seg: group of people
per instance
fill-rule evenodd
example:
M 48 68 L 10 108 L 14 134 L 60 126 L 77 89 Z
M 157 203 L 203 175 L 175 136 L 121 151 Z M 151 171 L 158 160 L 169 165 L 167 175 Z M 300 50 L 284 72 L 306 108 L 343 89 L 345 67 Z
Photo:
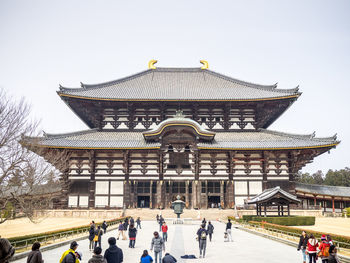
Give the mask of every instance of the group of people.
M 307 256 L 309 259 L 309 263 L 315 263 L 320 257 L 323 263 L 338 263 L 340 262 L 337 255 L 337 250 L 332 240 L 330 235 L 322 235 L 320 242 L 315 238 L 313 234 L 308 235 L 304 230 L 300 237 L 298 246 L 297 251 L 301 250 L 302 254 L 303 262 L 306 263 Z
M 96 227 L 95 223 L 93 220 L 90 224 L 89 235 L 89 248 L 91 252 L 95 247 L 99 246 L 101 248 L 102 236 L 105 232 L 106 233 L 108 225 L 107 225 L 106 221 L 103 222 L 101 226 L 100 225 Z
M 208 223 L 208 226 L 206 226 L 207 222 L 205 218 L 203 218 L 202 223 L 200 227 L 197 232 L 197 236 L 196 238 L 199 243 L 199 256 L 200 258 L 205 257 L 207 242 L 207 238 L 209 235 L 209 239 L 210 243 L 212 240 L 212 236 L 214 232 L 214 227 L 210 220 Z M 232 224 L 230 219 L 229 218 L 226 224 L 226 228 L 224 234 L 224 240 L 225 242 L 229 241 L 233 242 L 231 230 L 232 228 Z

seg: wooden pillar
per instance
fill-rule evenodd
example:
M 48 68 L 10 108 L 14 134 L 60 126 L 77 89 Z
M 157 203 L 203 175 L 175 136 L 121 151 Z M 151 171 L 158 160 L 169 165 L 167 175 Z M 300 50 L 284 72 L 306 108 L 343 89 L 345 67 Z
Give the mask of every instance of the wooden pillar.
M 268 216 L 267 215 L 266 208 L 267 208 L 265 203 L 264 205 L 264 217 Z
M 164 181 L 162 180 L 157 182 L 157 193 L 156 197 L 157 201 L 157 208 L 163 209 L 164 207 Z
M 192 208 L 198 208 L 197 199 L 197 194 L 198 180 L 194 180 L 192 183 L 192 205 L 191 203 Z
M 315 209 L 317 204 L 316 196 L 315 194 L 314 197 L 314 203 Z
M 90 172 L 89 191 L 89 200 L 88 207 L 90 208 L 94 208 L 95 206 L 95 189 L 96 185 L 95 176 L 96 158 L 96 154 L 94 150 L 91 150 L 89 153 L 89 158 Z
M 256 215 L 259 216 L 259 211 L 258 202 L 256 205 Z
M 190 205 L 189 200 L 189 183 L 188 179 L 185 183 L 185 200 L 186 208 L 189 208 Z
M 223 209 L 225 207 L 224 198 L 224 181 L 221 181 L 220 184 L 220 203 Z
M 283 217 L 284 215 L 284 207 L 285 206 L 281 205 L 281 213 Z
M 335 201 L 333 196 L 332 198 L 332 210 L 334 214 L 335 212 Z
M 152 200 L 153 196 L 152 189 L 153 191 L 152 187 L 153 189 L 152 185 L 153 187 L 153 182 L 151 179 L 150 184 L 150 208 L 153 208 L 153 204 Z
M 280 216 L 280 205 L 278 205 L 278 216 Z
M 288 216 L 290 216 L 290 207 L 289 202 L 287 206 L 288 212 Z

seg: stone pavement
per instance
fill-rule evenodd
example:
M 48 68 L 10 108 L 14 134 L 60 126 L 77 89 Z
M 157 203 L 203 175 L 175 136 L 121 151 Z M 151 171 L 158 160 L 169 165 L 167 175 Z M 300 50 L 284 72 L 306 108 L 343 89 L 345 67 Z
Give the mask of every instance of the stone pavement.
M 199 255 L 198 243 L 195 239 L 197 230 L 200 222 L 198 221 L 191 225 L 174 225 L 168 221 L 169 232 L 168 233 L 168 241 L 166 244 L 166 252 L 170 253 L 177 258 L 178 262 L 201 262 L 205 263 L 214 262 L 243 262 L 247 263 L 260 262 L 276 263 L 285 262 L 302 262 L 301 253 L 297 252 L 295 248 L 290 246 L 236 229 L 232 230 L 234 242 L 224 242 L 223 235 L 224 237 L 225 224 L 218 222 L 212 222 L 215 228 L 212 242 L 207 241 L 207 251 L 205 259 L 192 259 L 184 260 L 180 258 L 181 255 L 190 254 Z M 141 255 L 144 249 L 149 250 L 153 231 L 159 231 L 159 225 L 154 221 L 146 221 L 142 223 L 142 229 L 138 231 L 135 249 L 128 248 L 128 241 L 118 240 L 117 245 L 123 249 L 125 263 L 134 262 L 138 263 Z M 58 263 L 61 255 L 69 246 L 66 246 L 43 252 L 43 258 L 46 263 Z M 83 258 L 82 263 L 87 262 L 91 257 L 92 253 L 88 248 L 88 240 L 78 241 L 79 245 L 78 251 L 83 251 Z M 111 236 L 116 236 L 118 230 L 113 230 L 102 236 L 102 242 L 103 254 L 108 245 L 107 239 Z M 21 259 L 13 262 L 20 263 L 25 263 L 27 259 Z M 152 258 L 154 253 L 151 253 Z

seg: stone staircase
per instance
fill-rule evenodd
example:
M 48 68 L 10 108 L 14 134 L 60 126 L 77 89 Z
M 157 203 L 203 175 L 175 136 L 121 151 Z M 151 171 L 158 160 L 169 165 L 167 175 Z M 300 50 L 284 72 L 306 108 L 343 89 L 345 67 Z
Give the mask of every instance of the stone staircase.
M 210 209 L 200 210 L 189 209 L 185 209 L 183 214 L 181 214 L 181 218 L 190 218 L 194 220 L 206 218 L 206 220 L 221 220 L 226 221 L 228 216 L 234 216 L 235 213 L 234 210 L 229 209 L 229 210 Z M 162 210 L 145 208 L 138 208 L 136 209 L 129 209 L 125 210 L 125 216 L 131 216 L 135 218 L 139 217 L 143 220 L 155 220 L 157 214 L 161 214 L 165 218 L 176 218 L 176 213 L 175 215 L 172 209 L 166 209 Z

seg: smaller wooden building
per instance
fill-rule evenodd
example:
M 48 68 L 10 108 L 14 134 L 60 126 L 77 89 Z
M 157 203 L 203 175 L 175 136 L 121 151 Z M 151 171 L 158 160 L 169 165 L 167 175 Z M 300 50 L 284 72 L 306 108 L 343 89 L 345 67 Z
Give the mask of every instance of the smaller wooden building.
M 285 216 L 286 211 L 288 216 L 290 216 L 290 204 L 298 204 L 301 202 L 295 196 L 285 191 L 278 186 L 277 187 L 264 190 L 263 192 L 257 195 L 250 200 L 248 200 L 248 204 L 255 204 L 256 208 L 257 216 L 262 216 L 263 214 L 266 218 L 267 213 L 273 213 L 273 215 Z M 262 206 L 264 210 L 262 215 Z

